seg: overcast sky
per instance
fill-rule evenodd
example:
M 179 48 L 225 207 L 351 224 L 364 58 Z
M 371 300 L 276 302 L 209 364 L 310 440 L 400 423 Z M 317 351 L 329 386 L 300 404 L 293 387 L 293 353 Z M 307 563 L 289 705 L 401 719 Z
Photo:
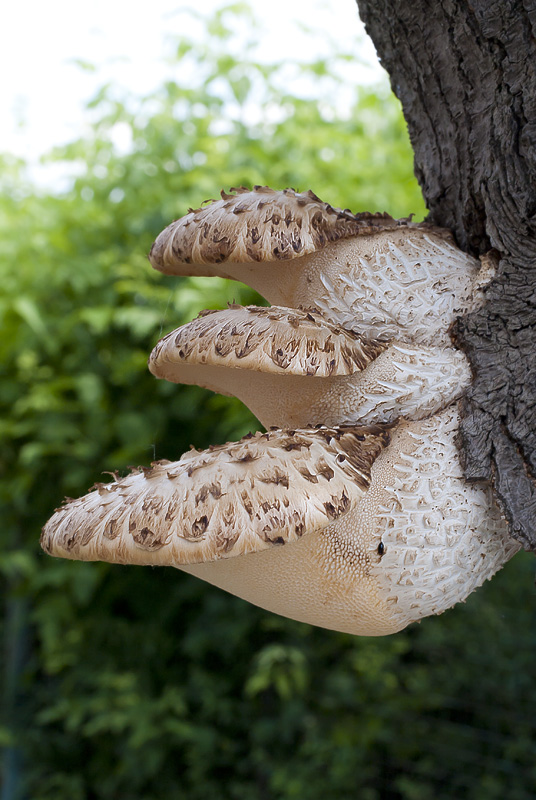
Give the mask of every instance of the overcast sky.
M 146 3 L 135 3 L 130 0 L 88 0 L 84 3 L 76 3 L 71 0 L 34 1 L 29 3 L 5 3 L 0 15 L 2 21 L 0 39 L 0 106 L 3 111 L 0 129 L 0 151 L 15 153 L 31 160 L 54 145 L 68 141 L 81 132 L 84 118 L 84 104 L 104 82 L 112 81 L 141 94 L 157 86 L 166 73 L 165 55 L 170 52 L 170 37 L 185 33 L 203 35 L 190 16 L 183 9 L 193 8 L 207 15 L 226 4 L 221 0 L 153 0 Z M 372 45 L 365 37 L 354 0 L 249 0 L 262 25 L 263 35 L 257 56 L 259 60 L 274 60 L 292 52 L 294 58 L 312 58 L 323 55 L 323 31 L 340 42 L 341 51 L 355 52 L 368 67 L 355 63 L 351 81 L 372 82 L 382 75 Z M 81 71 L 75 62 L 76 58 L 93 63 L 99 68 L 94 72 Z M 305 23 L 319 33 L 313 35 L 299 31 L 299 22 Z

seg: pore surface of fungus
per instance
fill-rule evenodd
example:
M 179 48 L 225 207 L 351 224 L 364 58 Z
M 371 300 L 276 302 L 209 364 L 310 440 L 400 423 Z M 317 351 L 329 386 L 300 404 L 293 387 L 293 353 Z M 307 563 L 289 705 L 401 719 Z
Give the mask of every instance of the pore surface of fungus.
M 327 205 L 312 193 L 240 188 L 173 223 L 157 239 L 149 256 L 156 269 L 176 275 L 213 275 L 246 281 L 277 306 L 266 308 L 231 306 L 224 311 L 208 312 L 164 337 L 152 352 L 148 365 L 155 376 L 179 383 L 192 383 L 241 398 L 271 431 L 201 452 L 188 452 L 177 462 L 158 462 L 108 484 L 97 484 L 92 492 L 59 508 L 43 530 L 42 545 L 49 554 L 78 559 L 175 566 L 276 613 L 332 629 L 367 635 L 390 634 L 425 616 L 440 613 L 468 595 L 518 550 L 487 486 L 464 481 L 456 444 L 459 421 L 457 400 L 471 379 L 468 361 L 450 342 L 449 327 L 457 317 L 483 303 L 483 288 L 494 272 L 491 258 L 480 263 L 456 248 L 448 232 L 379 214 L 356 214 Z

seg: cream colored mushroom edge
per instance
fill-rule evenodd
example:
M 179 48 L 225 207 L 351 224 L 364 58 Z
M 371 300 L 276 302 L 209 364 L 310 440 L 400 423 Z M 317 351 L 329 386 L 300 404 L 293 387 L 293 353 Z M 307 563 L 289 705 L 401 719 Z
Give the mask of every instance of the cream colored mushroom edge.
M 185 454 L 178 462 L 161 461 L 105 484 L 99 482 L 87 496 L 64 503 L 44 527 L 41 542 L 47 554 L 74 559 L 175 566 L 273 612 L 319 626 L 360 635 L 385 635 L 455 605 L 491 576 L 518 550 L 487 484 L 465 483 L 456 444 L 459 421 L 458 400 L 471 381 L 469 363 L 451 342 L 448 330 L 457 317 L 479 307 L 494 269 L 489 258 L 479 262 L 458 249 L 447 231 L 382 214 L 354 213 L 327 205 L 314 194 L 258 187 L 235 189 L 169 225 L 158 237 L 149 255 L 153 267 L 169 274 L 218 276 L 244 281 L 276 305 L 209 311 L 161 339 L 151 354 L 148 367 L 156 377 L 238 396 L 268 429 L 240 441 Z

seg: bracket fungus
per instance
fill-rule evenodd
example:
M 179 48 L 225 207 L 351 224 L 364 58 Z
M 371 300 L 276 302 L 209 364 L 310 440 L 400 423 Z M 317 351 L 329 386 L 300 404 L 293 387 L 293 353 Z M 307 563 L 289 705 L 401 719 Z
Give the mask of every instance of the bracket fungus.
M 201 316 L 163 338 L 154 349 L 149 360 L 149 368 L 156 377 L 179 383 L 199 385 L 217 392 L 236 396 L 249 407 L 264 426 L 327 424 L 389 423 L 401 416 L 410 419 L 419 419 L 430 415 L 460 396 L 471 377 L 465 355 L 451 347 L 416 346 L 395 340 L 388 342 L 377 339 L 370 339 L 331 323 L 317 312 L 277 307 L 245 307 L 233 306 L 224 311 L 203 312 Z
M 50 554 L 74 559 L 175 566 L 273 612 L 320 626 L 356 634 L 381 635 L 396 632 L 412 622 L 443 611 L 466 597 L 518 551 L 488 485 L 465 482 L 456 445 L 459 417 L 457 401 L 471 380 L 468 361 L 451 343 L 448 329 L 458 316 L 480 306 L 484 287 L 493 273 L 490 259 L 479 262 L 457 249 L 448 231 L 379 214 L 356 214 L 324 204 L 315 194 L 256 187 L 250 192 L 242 187 L 171 224 L 156 240 L 149 257 L 154 268 L 177 275 L 216 275 L 249 283 L 275 305 L 267 308 L 231 306 L 223 311 L 209 311 L 158 341 L 148 362 L 154 376 L 238 396 L 270 430 L 232 443 L 186 454 L 177 462 L 162 461 L 106 484 L 99 484 L 86 496 L 63 505 L 43 528 L 42 547 Z

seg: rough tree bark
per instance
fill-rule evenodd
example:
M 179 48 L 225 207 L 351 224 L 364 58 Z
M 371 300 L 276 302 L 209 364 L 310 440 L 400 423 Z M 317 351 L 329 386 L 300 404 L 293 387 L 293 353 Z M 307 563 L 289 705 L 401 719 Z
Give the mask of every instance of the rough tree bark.
M 434 223 L 452 229 L 460 247 L 476 255 L 495 248 L 500 258 L 498 278 L 487 292 L 487 303 L 480 311 L 460 320 L 453 334 L 470 359 L 474 372 L 474 382 L 464 401 L 462 448 L 467 479 L 491 479 L 510 522 L 512 535 L 528 549 L 536 550 L 536 0 L 357 0 L 360 13 L 403 108 L 415 154 L 415 170 Z

